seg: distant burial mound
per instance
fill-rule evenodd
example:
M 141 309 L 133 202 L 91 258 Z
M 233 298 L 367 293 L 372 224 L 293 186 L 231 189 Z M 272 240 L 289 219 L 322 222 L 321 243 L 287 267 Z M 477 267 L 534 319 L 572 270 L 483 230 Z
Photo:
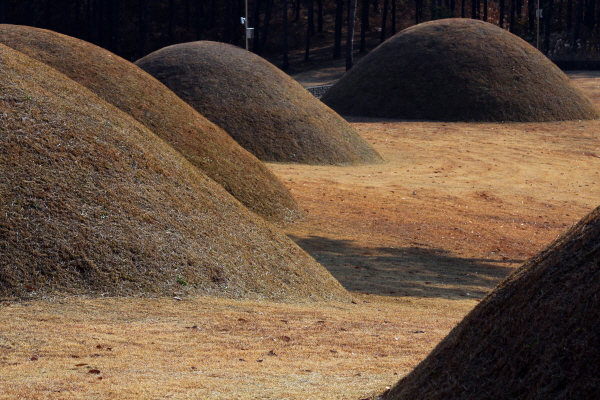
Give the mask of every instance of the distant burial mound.
M 241 145 L 263 161 L 290 162 L 313 164 L 351 164 L 380 162 L 380 157 L 358 134 L 346 121 L 319 101 L 300 85 L 266 60 L 242 49 L 223 43 L 201 41 L 170 46 L 157 51 L 137 61 L 136 64 L 154 76 L 207 118 L 223 128 Z
M 509 121 L 532 122 L 599 118 L 600 113 L 584 94 L 571 83 L 568 77 L 541 53 L 523 40 L 492 24 L 472 19 L 446 19 L 419 24 L 396 34 L 367 55 L 322 96 L 322 101 L 342 115 L 449 121 Z
M 565 399 L 600 399 L 600 208 L 597 208 L 542 252 L 527 262 L 489 295 L 450 333 L 416 369 L 398 383 L 384 399 L 470 400 L 526 399 L 530 400 Z
M 78 39 L 45 30 L 22 26 L 0 25 L 0 43 L 7 45 L 56 69 L 87 88 L 108 102 L 135 118 L 180 152 L 193 164 L 201 169 L 251 210 L 273 222 L 281 222 L 301 216 L 298 206 L 283 184 L 255 157 L 239 146 L 228 134 L 199 114 L 157 80 L 131 63 L 101 48 Z
M 250 212 L 223 189 L 147 128 L 80 85 L 50 67 L 0 44 L 0 131 L 0 297 L 23 297 L 52 295 L 57 293 L 126 295 L 171 294 L 179 292 L 199 293 L 231 297 L 261 297 L 282 300 L 346 298 L 346 292 L 327 271 L 269 223 Z

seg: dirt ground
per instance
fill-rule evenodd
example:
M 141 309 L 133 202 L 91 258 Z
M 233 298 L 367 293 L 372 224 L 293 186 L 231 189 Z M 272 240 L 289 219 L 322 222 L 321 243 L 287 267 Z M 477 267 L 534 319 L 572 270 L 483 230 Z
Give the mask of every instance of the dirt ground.
M 600 121 L 579 121 L 527 124 L 483 124 L 361 119 L 349 120 L 385 159 L 383 164 L 354 167 L 334 167 L 270 164 L 308 214 L 305 221 L 286 227 L 285 232 L 329 270 L 356 298 L 353 304 L 282 304 L 205 298 L 163 299 L 61 299 L 45 302 L 0 303 L 0 399 L 124 399 L 195 398 L 218 399 L 362 399 L 381 391 L 409 372 L 486 293 L 530 256 L 537 252 L 600 203 Z M 569 75 L 595 101 L 600 104 L 600 73 L 582 72 Z M 336 79 L 327 72 L 312 81 L 326 82 Z

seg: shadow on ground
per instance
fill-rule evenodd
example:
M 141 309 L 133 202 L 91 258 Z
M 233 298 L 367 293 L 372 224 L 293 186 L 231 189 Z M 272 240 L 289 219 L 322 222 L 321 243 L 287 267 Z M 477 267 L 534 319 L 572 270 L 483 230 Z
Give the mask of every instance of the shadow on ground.
M 349 240 L 334 240 L 320 236 L 298 237 L 290 235 L 291 239 L 329 270 L 336 279 L 349 291 L 391 296 L 437 297 L 453 299 L 482 298 L 524 261 L 507 259 L 503 260 L 462 258 L 442 249 L 415 246 L 398 248 L 386 247 L 362 247 Z

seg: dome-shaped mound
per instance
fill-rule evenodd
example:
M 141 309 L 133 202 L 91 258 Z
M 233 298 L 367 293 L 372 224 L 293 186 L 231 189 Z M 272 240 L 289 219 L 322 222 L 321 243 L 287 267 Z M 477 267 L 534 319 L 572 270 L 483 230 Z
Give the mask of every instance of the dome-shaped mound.
M 271 225 L 249 211 L 223 189 L 152 132 L 126 114 L 52 68 L 0 44 L 0 117 L 0 297 L 25 297 L 58 293 L 130 295 L 153 294 L 171 295 L 175 290 L 235 297 L 264 297 L 276 299 L 345 298 L 345 291 L 326 270 Z
M 239 146 L 228 134 L 199 114 L 157 80 L 131 63 L 101 48 L 81 40 L 46 30 L 22 26 L 0 25 L 0 42 L 56 69 L 86 87 L 106 101 L 132 116 L 179 151 L 193 164 L 202 170 L 251 210 L 273 222 L 280 222 L 302 216 L 298 206 L 283 184 L 255 157 Z
M 436 348 L 415 370 L 397 384 L 386 399 L 469 400 L 514 399 L 542 400 L 595 399 L 600 397 L 600 208 L 597 208 L 542 252 L 527 262 L 484 299 Z
M 137 61 L 137 65 L 157 78 L 208 119 L 225 129 L 239 144 L 263 161 L 290 162 L 313 164 L 350 164 L 379 162 L 380 157 L 358 134 L 346 121 L 319 101 L 295 81 L 264 59 L 237 47 L 222 43 L 201 41 L 170 46 L 157 51 Z
M 340 79 L 322 98 L 323 102 L 342 115 L 450 121 L 509 121 L 532 122 L 579 119 L 592 119 L 600 117 L 600 112 L 579 89 L 575 88 L 566 75 L 542 54 L 523 40 L 492 24 L 472 19 L 444 19 L 414 26 L 396 34 L 367 55 Z

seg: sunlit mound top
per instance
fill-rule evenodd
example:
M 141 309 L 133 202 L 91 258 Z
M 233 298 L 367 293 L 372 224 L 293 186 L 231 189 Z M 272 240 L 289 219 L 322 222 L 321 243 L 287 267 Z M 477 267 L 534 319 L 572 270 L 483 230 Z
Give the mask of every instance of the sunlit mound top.
M 600 113 L 584 94 L 571 83 L 567 76 L 542 54 L 523 40 L 500 28 L 482 21 L 467 19 L 444 19 L 414 26 L 396 34 L 366 56 L 338 81 L 322 98 L 323 102 L 342 115 L 449 121 L 510 121 L 533 122 L 599 118 Z
M 227 44 L 205 41 L 201 41 L 165 47 L 139 60 L 135 63 L 154 76 L 207 118 L 223 128 L 240 144 L 263 161 L 292 162 L 312 164 L 351 164 L 380 162 L 380 157 L 358 134 L 348 123 L 318 100 L 296 82 L 264 59 L 242 49 Z
M 527 262 L 484 299 L 439 345 L 417 368 L 395 386 L 386 399 L 435 399 L 454 400 L 475 399 L 479 400 L 514 399 L 544 400 L 549 399 L 597 399 L 600 393 L 600 220 L 600 208 L 597 208 L 542 252 Z
M 282 300 L 346 298 L 346 292 L 328 272 L 274 227 L 249 211 L 218 185 L 152 132 L 129 116 L 57 71 L 10 48 L 0 44 L 0 155 L 0 297 L 25 297 L 53 295 L 57 293 L 100 295 L 168 295 L 184 292 L 234 297 L 259 297 Z
M 0 25 L 0 42 L 56 69 L 87 88 L 105 100 L 133 117 L 155 133 L 181 153 L 193 164 L 202 170 L 251 210 L 273 222 L 282 222 L 301 216 L 298 206 L 281 182 L 255 157 L 239 146 L 228 134 L 199 114 L 157 80 L 133 64 L 99 47 L 78 39 L 45 30 L 22 26 Z

